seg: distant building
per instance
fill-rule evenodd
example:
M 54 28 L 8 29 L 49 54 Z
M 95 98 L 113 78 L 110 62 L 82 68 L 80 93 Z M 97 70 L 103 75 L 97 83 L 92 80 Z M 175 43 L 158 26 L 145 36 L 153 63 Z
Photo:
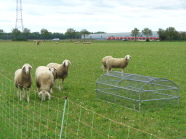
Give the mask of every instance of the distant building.
M 85 37 L 85 39 L 91 39 L 102 40 L 106 40 L 110 38 L 111 39 L 117 40 L 120 39 L 126 39 L 134 37 L 132 35 L 131 37 L 131 32 L 126 32 L 122 33 L 104 33 L 94 34 L 90 34 Z M 153 35 L 149 37 L 150 39 L 150 37 L 154 38 L 158 38 L 159 37 L 157 33 L 157 31 L 153 31 L 152 34 Z M 141 35 L 137 37 L 139 38 L 138 39 L 143 37 L 144 38 L 146 37 L 142 35 Z

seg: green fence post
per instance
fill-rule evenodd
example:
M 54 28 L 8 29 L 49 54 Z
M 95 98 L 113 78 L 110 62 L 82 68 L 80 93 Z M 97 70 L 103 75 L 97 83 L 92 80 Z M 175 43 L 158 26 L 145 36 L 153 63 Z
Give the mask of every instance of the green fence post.
M 63 128 L 64 122 L 64 118 L 66 110 L 66 108 L 67 96 L 65 99 L 63 111 L 62 118 L 61 128 L 60 133 L 60 139 L 62 139 Z

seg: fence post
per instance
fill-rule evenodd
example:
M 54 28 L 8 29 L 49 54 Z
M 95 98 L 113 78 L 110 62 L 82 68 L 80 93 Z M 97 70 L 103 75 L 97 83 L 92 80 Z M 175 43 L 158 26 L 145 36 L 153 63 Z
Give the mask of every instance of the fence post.
M 62 118 L 61 128 L 60 133 L 60 138 L 58 139 L 62 139 L 63 128 L 64 122 L 64 118 L 66 110 L 66 108 L 67 96 L 65 99 L 63 111 Z

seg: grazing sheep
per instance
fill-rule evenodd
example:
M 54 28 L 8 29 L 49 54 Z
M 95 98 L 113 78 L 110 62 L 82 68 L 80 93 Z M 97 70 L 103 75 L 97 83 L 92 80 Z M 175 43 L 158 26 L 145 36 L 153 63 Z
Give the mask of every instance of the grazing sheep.
M 86 44 L 91 44 L 91 42 L 86 42 Z
M 32 68 L 29 64 L 24 64 L 21 69 L 19 69 L 15 71 L 14 80 L 15 85 L 17 88 L 17 95 L 20 99 L 21 101 L 23 97 L 24 98 L 26 94 L 27 100 L 29 103 L 29 92 L 28 92 L 31 87 L 32 81 L 31 73 L 30 72 Z M 23 90 L 24 88 L 24 92 Z
M 64 79 L 68 76 L 68 70 L 69 64 L 70 64 L 72 63 L 68 60 L 65 60 L 61 63 L 63 64 L 54 63 L 50 63 L 46 66 L 50 68 L 53 68 L 51 67 L 56 68 L 57 74 L 56 78 L 60 80 L 61 78 L 62 80 L 62 84 L 60 87 L 60 82 L 58 82 L 58 87 L 56 84 L 56 86 L 60 91 L 62 87 L 63 90 Z
M 81 42 L 78 41 L 76 42 L 75 43 L 75 44 L 79 44 Z
M 54 84 L 54 77 L 52 73 L 49 68 L 48 68 L 44 66 L 39 66 L 36 70 L 36 83 L 38 90 L 38 96 L 42 96 L 42 100 L 43 102 L 46 98 L 47 95 L 48 97 L 49 101 L 50 99 L 50 93 L 52 93 L 52 87 Z
M 58 44 L 58 42 L 55 42 L 55 44 Z
M 34 40 L 35 44 L 38 45 L 39 45 L 41 41 L 39 40 Z
M 102 60 L 102 66 L 103 64 L 102 68 L 104 72 L 107 68 L 106 63 L 106 61 L 110 58 L 114 58 L 111 56 L 105 56 Z
M 40 66 L 36 69 L 36 73 L 35 73 L 36 75 L 38 71 L 43 70 L 50 70 L 52 72 L 54 80 L 54 82 L 57 76 L 57 72 L 55 68 L 51 68 L 44 66 Z M 52 93 L 53 92 L 51 87 L 50 93 Z
M 107 71 L 107 72 L 111 71 L 111 68 L 121 68 L 122 70 L 122 72 L 124 72 L 124 68 L 126 68 L 128 64 L 131 57 L 130 55 L 126 55 L 125 58 L 110 58 L 106 61 Z

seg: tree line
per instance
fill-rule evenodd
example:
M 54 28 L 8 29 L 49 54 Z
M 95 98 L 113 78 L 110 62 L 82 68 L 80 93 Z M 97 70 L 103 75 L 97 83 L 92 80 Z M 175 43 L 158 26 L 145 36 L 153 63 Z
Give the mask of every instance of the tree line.
M 1 30 L 0 28 L 0 39 L 9 40 L 20 41 L 24 41 L 30 39 L 44 39 L 44 40 L 56 38 L 63 39 L 80 39 L 83 37 L 85 41 L 85 37 L 90 34 L 92 33 L 85 29 L 80 30 L 82 31 L 77 31 L 72 28 L 68 28 L 65 33 L 54 33 L 50 32 L 46 29 L 41 29 L 40 32 L 31 32 L 30 29 L 26 28 L 21 32 L 19 29 L 15 28 L 9 33 L 5 33 L 2 28 Z M 174 41 L 179 40 L 181 41 L 186 40 L 186 32 L 181 32 L 177 31 L 174 27 L 169 27 L 165 29 L 166 30 L 160 28 L 158 29 L 157 34 L 159 35 L 159 39 L 162 41 Z M 131 36 L 137 37 L 144 36 L 148 38 L 148 37 L 152 36 L 152 30 L 148 28 L 144 28 L 140 33 L 140 30 L 138 28 L 134 28 L 131 32 Z M 106 33 L 104 32 L 95 32 L 95 34 L 100 33 Z
M 164 41 L 174 41 L 178 40 L 181 41 L 185 41 L 186 39 L 186 32 L 179 32 L 173 27 L 169 27 L 165 29 L 166 30 L 159 28 L 157 32 L 157 33 L 159 36 L 159 40 Z M 139 37 L 143 35 L 148 38 L 148 36 L 149 38 L 152 34 L 152 30 L 151 30 L 148 28 L 144 28 L 141 33 L 140 30 L 138 28 L 134 28 L 131 32 L 131 36 L 132 36 L 136 37 L 134 38 Z M 146 40 L 148 41 L 150 39 Z
M 6 40 L 21 41 L 25 41 L 29 39 L 41 39 L 46 40 L 55 38 L 64 39 L 81 39 L 83 35 L 84 39 L 86 38 L 84 37 L 92 32 L 87 31 L 89 30 L 83 29 L 79 32 L 75 30 L 72 28 L 68 28 L 66 32 L 64 33 L 54 33 L 50 32 L 46 29 L 41 29 L 40 32 L 31 32 L 30 29 L 26 28 L 24 28 L 22 32 L 19 29 L 15 28 L 9 33 L 5 33 L 2 28 L 1 30 L 0 28 L 0 39 Z

